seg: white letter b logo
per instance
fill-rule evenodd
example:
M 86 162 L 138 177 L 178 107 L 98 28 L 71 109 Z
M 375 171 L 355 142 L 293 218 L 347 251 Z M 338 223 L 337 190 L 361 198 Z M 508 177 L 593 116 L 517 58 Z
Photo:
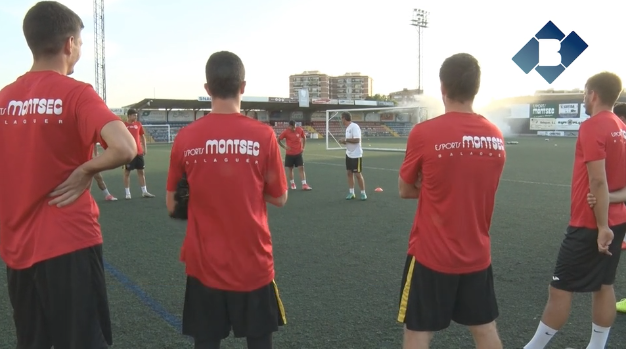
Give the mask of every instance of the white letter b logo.
M 561 64 L 561 54 L 558 52 L 561 48 L 561 44 L 559 40 L 553 39 L 539 39 L 539 66 L 557 66 Z

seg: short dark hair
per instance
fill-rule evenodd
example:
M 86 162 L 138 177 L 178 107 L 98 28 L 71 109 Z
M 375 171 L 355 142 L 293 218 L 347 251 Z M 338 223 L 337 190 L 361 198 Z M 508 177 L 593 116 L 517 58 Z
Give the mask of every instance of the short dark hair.
M 289 123 L 290 126 L 295 126 L 295 121 L 294 120 L 290 120 Z
M 473 101 L 479 90 L 481 77 L 481 70 L 478 61 L 472 55 L 465 53 L 458 53 L 447 58 L 441 66 L 439 74 L 440 80 L 447 93 L 447 98 L 461 103 L 469 101 Z
M 616 74 L 609 72 L 603 72 L 590 77 L 587 81 L 585 87 L 588 90 L 595 92 L 602 103 L 606 105 L 614 105 L 618 99 L 623 90 L 621 79 Z
M 613 113 L 622 118 L 626 118 L 626 103 L 616 103 L 613 109 Z
M 23 21 L 23 32 L 27 43 L 32 53 L 34 58 L 48 57 L 56 55 L 60 53 L 68 38 L 79 34 L 84 28 L 83 20 L 73 11 L 67 7 L 55 1 L 41 1 L 34 5 L 26 14 Z
M 205 72 L 208 88 L 214 98 L 227 99 L 238 96 L 241 85 L 245 80 L 245 69 L 241 60 L 236 54 L 226 51 L 221 51 L 211 55 L 206 64 Z
M 348 112 L 343 112 L 341 115 L 342 119 L 345 119 L 347 121 L 351 121 L 351 114 Z
M 133 115 L 137 115 L 139 113 L 134 109 L 129 109 L 127 112 L 127 116 Z

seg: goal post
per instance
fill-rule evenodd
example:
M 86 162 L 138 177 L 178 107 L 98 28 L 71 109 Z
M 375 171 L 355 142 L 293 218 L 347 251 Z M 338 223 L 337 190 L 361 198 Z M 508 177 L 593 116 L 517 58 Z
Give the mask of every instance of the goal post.
M 161 124 L 157 125 L 153 124 L 143 125 L 142 126 L 144 129 L 145 134 L 147 138 L 147 143 L 172 143 L 175 137 L 175 136 L 172 126 L 168 124 Z M 178 129 L 175 130 L 177 133 Z
M 340 139 L 345 138 L 345 128 L 342 121 L 342 113 L 347 112 L 351 113 L 352 121 L 360 126 L 362 135 L 361 142 L 364 150 L 399 152 L 406 152 L 406 141 L 408 136 L 414 125 L 427 119 L 428 117 L 428 109 L 424 107 L 416 106 L 410 107 L 393 107 L 326 110 L 326 120 L 325 141 L 327 150 L 338 150 L 345 149 L 345 146 L 340 143 Z

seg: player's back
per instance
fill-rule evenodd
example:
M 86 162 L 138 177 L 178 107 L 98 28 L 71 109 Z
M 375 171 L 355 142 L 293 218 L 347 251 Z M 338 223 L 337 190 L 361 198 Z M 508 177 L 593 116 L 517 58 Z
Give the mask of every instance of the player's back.
M 258 280 L 258 288 L 272 280 L 264 280 L 273 275 L 273 262 L 270 233 L 267 220 L 267 207 L 264 198 L 270 177 L 280 178 L 282 173 L 272 173 L 278 154 L 276 137 L 272 128 L 260 122 L 239 114 L 209 114 L 179 131 L 173 151 L 182 157 L 190 188 L 190 197 L 188 207 L 188 234 L 194 237 L 185 240 L 183 259 L 204 260 L 203 273 L 214 274 L 212 280 L 202 280 L 212 287 L 237 290 Z M 189 270 L 197 266 L 188 262 L 188 271 L 191 275 L 199 275 L 199 271 Z M 196 248 L 194 240 L 203 242 L 200 249 Z M 237 270 L 239 275 L 235 275 L 231 270 Z
M 422 185 L 414 230 L 420 235 L 428 235 L 422 253 L 428 254 L 423 258 L 441 271 L 445 272 L 448 267 L 458 271 L 459 266 L 480 270 L 490 263 L 490 249 L 489 232 L 495 201 L 495 197 L 505 162 L 504 140 L 501 132 L 496 126 L 481 115 L 454 112 L 448 113 L 415 126 L 415 136 L 420 138 L 420 143 L 423 148 Z
M 54 72 L 28 72 L 0 91 L 0 162 L 3 168 L 0 184 L 0 252 L 3 258 L 15 268 L 26 267 L 36 259 L 53 256 L 60 252 L 55 248 L 64 244 L 64 239 L 68 240 L 66 247 L 86 238 L 96 241 L 101 237 L 97 221 L 97 206 L 87 190 L 74 204 L 64 208 L 49 206 L 49 194 L 60 184 L 65 181 L 74 170 L 92 157 L 94 138 L 80 130 L 84 126 L 76 115 L 81 106 L 81 94 L 91 86 Z M 72 231 L 77 227 L 82 227 L 81 231 Z M 68 231 L 57 235 L 56 231 Z M 31 243 L 37 239 L 37 247 Z

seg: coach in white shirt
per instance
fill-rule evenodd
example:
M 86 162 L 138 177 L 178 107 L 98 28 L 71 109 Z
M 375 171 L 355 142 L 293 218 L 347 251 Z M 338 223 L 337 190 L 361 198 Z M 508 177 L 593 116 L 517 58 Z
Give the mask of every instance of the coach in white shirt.
M 345 138 L 339 142 L 346 145 L 346 166 L 349 188 L 349 192 L 345 200 L 350 200 L 355 199 L 354 184 L 354 178 L 356 177 L 359 186 L 361 190 L 360 195 L 360 199 L 363 201 L 368 199 L 365 190 L 364 179 L 361 172 L 362 170 L 362 160 L 363 152 L 361 140 L 361 129 L 357 124 L 351 121 L 351 114 L 348 112 L 342 112 L 342 121 L 345 128 Z

